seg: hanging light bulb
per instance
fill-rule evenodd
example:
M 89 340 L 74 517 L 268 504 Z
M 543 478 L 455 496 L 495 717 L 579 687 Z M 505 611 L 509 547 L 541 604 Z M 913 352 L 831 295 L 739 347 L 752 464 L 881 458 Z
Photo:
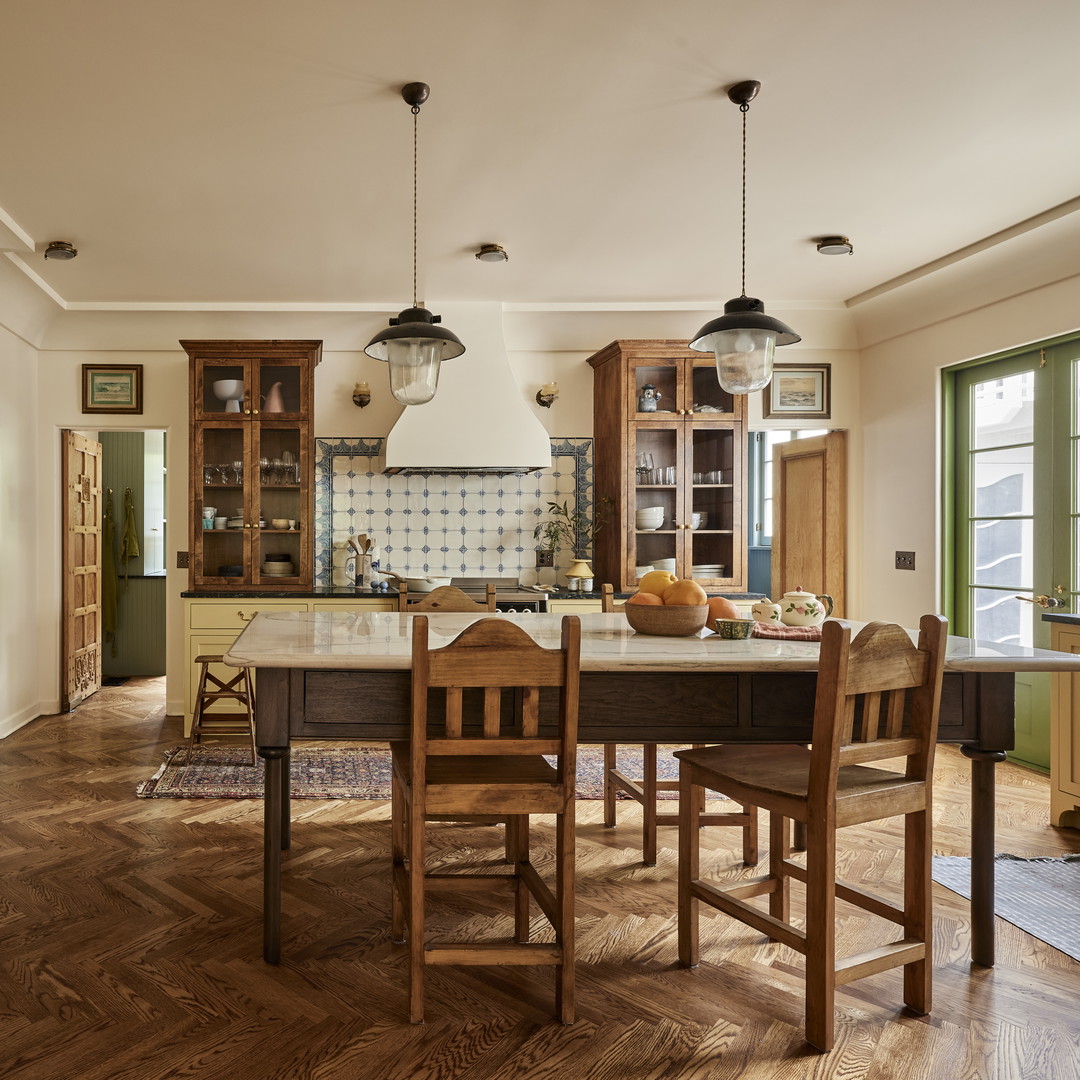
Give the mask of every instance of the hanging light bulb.
M 430 91 L 429 85 L 422 83 L 410 83 L 402 88 L 401 96 L 411 107 L 414 123 L 413 156 L 413 305 L 389 320 L 389 327 L 374 337 L 364 350 L 367 355 L 388 363 L 391 394 L 402 405 L 419 405 L 431 400 L 436 392 L 441 362 L 461 355 L 466 348 L 451 331 L 439 325 L 441 318 L 419 304 L 417 298 L 418 114 Z
M 800 336 L 779 320 L 766 315 L 763 301 L 746 295 L 746 119 L 750 104 L 760 89 L 760 82 L 748 80 L 729 88 L 728 99 L 740 106 L 743 119 L 742 150 L 742 295 L 726 302 L 723 315 L 707 323 L 697 334 L 689 347 L 698 351 L 715 353 L 718 381 L 724 390 L 733 394 L 746 394 L 764 388 L 772 377 L 774 351 L 776 347 L 800 341 Z

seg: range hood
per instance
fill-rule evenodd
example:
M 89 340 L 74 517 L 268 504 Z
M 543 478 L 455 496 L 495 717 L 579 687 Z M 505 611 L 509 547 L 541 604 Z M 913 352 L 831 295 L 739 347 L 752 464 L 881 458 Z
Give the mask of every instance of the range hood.
M 448 473 L 516 473 L 551 467 L 550 438 L 511 371 L 504 342 L 501 304 L 484 304 L 438 305 L 434 309 L 467 347 L 463 356 L 442 363 L 436 397 L 422 405 L 406 407 L 385 440 L 385 472 Z

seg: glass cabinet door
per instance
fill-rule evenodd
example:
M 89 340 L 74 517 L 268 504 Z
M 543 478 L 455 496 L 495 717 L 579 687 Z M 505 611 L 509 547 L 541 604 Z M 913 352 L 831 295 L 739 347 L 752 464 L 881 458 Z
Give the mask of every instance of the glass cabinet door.
M 735 530 L 739 521 L 739 508 L 735 505 L 736 469 L 740 466 L 734 428 L 725 426 L 696 425 L 688 429 L 687 448 L 691 486 L 690 530 L 687 535 L 689 576 L 706 583 L 719 583 L 731 579 L 736 571 L 733 565 Z
M 632 542 L 629 547 L 630 565 L 627 569 L 628 580 L 637 580 L 652 569 L 676 572 L 679 561 L 683 507 L 679 482 L 682 469 L 681 424 L 656 422 L 652 424 L 642 423 L 631 425 L 631 453 L 635 462 L 633 519 L 630 523 Z
M 688 361 L 687 380 L 688 399 L 686 404 L 687 414 L 697 419 L 733 416 L 735 411 L 735 397 L 720 386 L 717 375 L 715 359 L 711 357 L 702 357 L 704 359 Z
M 303 510 L 301 476 L 306 463 L 306 453 L 302 456 L 300 432 L 293 424 L 262 421 L 255 425 L 252 472 L 253 489 L 257 491 L 257 512 L 254 517 L 258 525 L 253 532 L 252 567 L 254 583 L 262 585 L 297 584 L 301 571 L 301 535 L 306 532 L 305 514 Z
M 197 493 L 194 565 L 196 582 L 205 583 L 249 583 L 247 537 L 253 512 L 247 473 L 247 447 L 250 425 L 239 421 L 206 424 L 202 432 L 201 452 L 191 466 L 199 475 L 192 475 L 192 484 Z
M 256 395 L 252 413 L 261 420 L 274 419 L 303 420 L 307 418 L 303 404 L 307 400 L 306 383 L 309 376 L 309 368 L 299 360 L 277 359 L 251 360 L 253 370 L 252 377 L 253 391 Z
M 682 400 L 684 395 L 681 381 L 682 359 L 651 359 L 635 360 L 630 363 L 630 377 L 627 386 L 630 397 L 628 404 L 628 415 L 633 419 L 640 420 L 677 415 L 683 407 Z

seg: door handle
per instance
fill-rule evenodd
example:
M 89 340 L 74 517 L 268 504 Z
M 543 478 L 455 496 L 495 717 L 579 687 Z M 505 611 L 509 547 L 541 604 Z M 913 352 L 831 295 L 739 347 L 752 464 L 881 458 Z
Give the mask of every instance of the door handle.
M 1016 599 L 1031 603 L 1036 604 L 1044 609 L 1052 609 L 1066 606 L 1066 600 L 1053 597 L 1043 594 L 1039 594 L 1033 598 L 1019 595 L 1015 596 Z

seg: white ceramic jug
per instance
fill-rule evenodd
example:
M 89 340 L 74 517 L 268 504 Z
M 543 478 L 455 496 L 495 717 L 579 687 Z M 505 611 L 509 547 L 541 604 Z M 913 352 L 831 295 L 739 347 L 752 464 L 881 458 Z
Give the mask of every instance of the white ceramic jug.
M 758 622 L 769 623 L 779 623 L 781 619 L 781 608 L 779 604 L 775 604 L 770 599 L 766 598 L 763 600 L 755 603 L 751 608 L 753 619 Z
M 818 595 L 804 591 L 800 585 L 795 590 L 785 593 L 780 603 L 780 619 L 783 624 L 791 626 L 819 626 L 833 610 L 833 599 L 826 594 Z

